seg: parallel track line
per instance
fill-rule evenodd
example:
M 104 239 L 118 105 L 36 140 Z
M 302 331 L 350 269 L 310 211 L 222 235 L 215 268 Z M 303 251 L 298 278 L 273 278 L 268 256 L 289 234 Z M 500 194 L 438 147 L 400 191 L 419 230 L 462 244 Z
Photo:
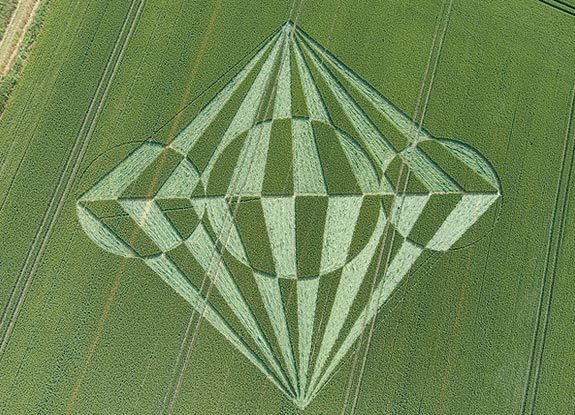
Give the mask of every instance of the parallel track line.
M 539 380 L 549 322 L 549 316 L 552 303 L 553 291 L 557 273 L 557 269 L 565 225 L 567 221 L 567 206 L 569 198 L 575 158 L 575 87 L 574 85 L 571 99 L 567 129 L 565 137 L 560 170 L 550 227 L 549 238 L 547 245 L 545 264 L 541 286 L 531 353 L 529 360 L 528 372 L 521 410 L 522 415 L 533 414 L 537 396 Z

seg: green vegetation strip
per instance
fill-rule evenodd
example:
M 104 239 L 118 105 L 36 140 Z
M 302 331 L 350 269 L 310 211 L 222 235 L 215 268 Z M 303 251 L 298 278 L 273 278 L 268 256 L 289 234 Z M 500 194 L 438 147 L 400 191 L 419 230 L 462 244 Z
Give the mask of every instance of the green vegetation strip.
M 158 257 L 152 258 L 146 260 L 147 265 L 154 269 L 163 280 L 191 304 L 195 308 L 229 341 L 280 389 L 285 391 L 282 384 L 273 373 L 270 373 L 266 366 L 254 352 L 247 347 L 245 343 L 226 322 L 218 312 L 200 295 L 187 278 L 183 275 L 172 261 L 163 255 Z
M 333 304 L 329 312 L 329 316 L 316 360 L 312 376 L 310 382 L 307 396 L 311 398 L 314 387 L 322 376 L 323 369 L 332 350 L 340 334 L 341 329 L 346 321 L 351 306 L 364 279 L 367 270 L 377 247 L 385 226 L 385 220 L 382 214 L 380 215 L 374 232 L 365 248 L 359 255 L 344 266 Z M 338 362 L 332 363 L 337 367 Z
M 247 77 L 251 71 L 264 55 L 277 36 L 276 35 L 264 46 L 224 88 L 194 119 L 173 141 L 171 145 L 173 148 L 185 154 L 189 152 L 196 142 L 218 114 L 241 84 Z
M 7 103 L 10 95 L 17 83 L 21 72 L 25 64 L 31 49 L 41 28 L 44 17 L 52 0 L 35 0 L 34 6 L 34 10 L 31 17 L 31 21 L 26 24 L 24 28 L 24 32 L 20 34 L 21 38 L 11 47 L 16 47 L 16 50 L 10 48 L 10 54 L 14 55 L 7 58 L 9 62 L 9 66 L 5 66 L 2 61 L 2 72 L 0 76 L 0 115 L 2 114 Z M 18 1 L 7 0 L 4 12 L 4 17 L 14 17 L 15 9 L 10 10 Z M 10 25 L 4 26 L 0 24 L 0 41 L 7 33 L 3 29 Z
M 237 135 L 246 131 L 251 127 L 262 103 L 262 99 L 269 82 L 276 58 L 285 39 L 285 32 L 282 33 L 280 40 L 276 42 L 244 99 L 241 105 L 220 141 L 210 161 L 203 172 L 203 178 L 208 178 L 213 168 L 215 162 L 224 150 Z
M 11 18 L 16 7 L 18 3 L 18 0 L 3 0 L 0 4 L 0 39 L 1 39 Z

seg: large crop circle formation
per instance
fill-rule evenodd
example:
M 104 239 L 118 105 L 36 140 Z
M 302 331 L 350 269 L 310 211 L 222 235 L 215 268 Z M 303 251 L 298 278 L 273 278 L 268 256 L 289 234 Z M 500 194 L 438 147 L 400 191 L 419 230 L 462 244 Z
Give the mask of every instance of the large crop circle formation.
M 305 407 L 319 392 L 391 294 L 426 251 L 448 251 L 500 197 L 500 184 L 492 166 L 476 150 L 458 141 L 436 138 L 414 123 L 391 102 L 290 21 L 277 30 L 251 58 L 168 145 L 146 141 L 92 186 L 77 202 L 78 219 L 88 236 L 103 249 L 117 255 L 141 259 L 179 294 L 299 407 Z

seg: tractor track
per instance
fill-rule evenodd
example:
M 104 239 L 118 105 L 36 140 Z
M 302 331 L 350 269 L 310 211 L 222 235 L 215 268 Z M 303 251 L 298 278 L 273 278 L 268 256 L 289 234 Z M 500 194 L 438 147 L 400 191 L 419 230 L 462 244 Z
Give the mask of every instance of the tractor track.
M 6 203 L 9 195 L 12 190 L 12 188 L 16 182 L 16 178 L 23 165 L 27 155 L 32 145 L 32 142 L 39 125 L 41 117 L 38 117 L 31 131 L 30 138 L 27 142 L 10 181 L 10 183 L 0 204 L 0 214 L 1 214 Z M 2 327 L 6 314 L 12 301 L 12 298 L 18 285 L 18 279 L 12 288 L 8 302 L 4 305 L 0 322 L 0 334 L 2 331 Z M 50 88 L 49 96 L 52 96 L 56 84 L 55 80 Z M 64 53 L 67 59 L 70 48 L 69 46 Z M 46 108 L 46 103 L 44 103 L 41 108 L 42 113 Z M 47 81 L 45 78 L 41 83 L 40 89 Z M 60 71 L 58 71 L 57 77 L 60 77 Z M 58 50 L 60 50 L 60 44 L 59 42 Z M 83 21 L 85 16 L 83 16 L 81 21 Z M 0 361 L 2 356 L 0 352 Z M 34 93 L 30 94 L 34 96 Z M 8 159 L 9 154 L 7 156 Z M 51 196 L 53 196 L 53 192 Z M 0 179 L 1 181 L 1 174 Z
M 25 160 L 39 125 L 42 117 L 38 116 L 35 121 L 32 122 L 33 126 L 30 133 L 30 137 L 27 141 L 23 150 L 20 155 L 13 157 L 20 157 L 15 169 L 11 176 L 10 182 L 0 203 L 0 213 L 2 212 L 9 195 L 16 181 L 16 178 Z M 62 54 L 62 62 L 66 62 L 72 46 L 65 47 L 61 44 L 67 35 L 76 35 L 85 18 L 85 13 L 84 11 L 80 23 L 73 34 L 68 34 L 69 26 L 59 34 L 56 49 L 52 56 L 54 60 L 60 59 L 58 55 Z M 58 79 L 61 75 L 61 69 L 64 64 L 61 64 L 55 76 L 47 78 L 45 76 L 41 81 L 37 81 L 34 86 L 33 90 L 30 94 L 29 100 L 36 100 L 37 91 L 42 90 L 47 85 L 51 85 L 46 96 L 52 96 Z M 11 141 L 4 155 L 4 160 L 0 169 L 0 183 L 3 179 L 2 174 L 8 178 L 11 173 L 9 169 L 3 170 L 8 167 L 12 151 L 15 149 L 14 145 L 19 141 L 15 139 Z M 36 106 L 32 105 L 31 111 L 42 114 L 46 111 L 48 100 L 43 100 L 42 104 Z M 23 110 L 19 119 L 17 128 L 14 132 L 14 136 L 18 136 L 20 128 L 28 107 L 26 106 Z M 5 112 L 0 112 L 0 120 L 1 120 Z M 86 7 L 89 7 L 93 0 L 91 0 Z
M 65 200 L 74 182 L 96 124 L 106 99 L 110 86 L 124 54 L 126 46 L 135 28 L 144 0 L 133 0 L 125 18 L 111 53 L 108 58 L 94 94 L 86 112 L 70 153 L 65 162 L 64 168 L 57 183 L 41 223 L 13 288 L 0 323 L 0 359 L 6 346 L 31 283 L 33 276 L 37 269 L 57 219 L 64 205 Z
M 453 3 L 452 0 L 449 3 L 445 0 L 442 5 L 428 60 L 428 64 L 426 69 L 420 91 L 420 95 L 416 107 L 416 112 L 413 117 L 412 128 L 417 126 L 416 122 L 418 115 L 420 118 L 419 122 L 412 145 L 414 149 L 423 125 L 437 71 L 443 51 L 447 30 L 449 26 Z M 357 365 L 364 334 L 363 331 L 359 342 L 360 346 L 352 367 L 350 375 L 348 388 L 342 410 L 342 415 L 345 415 L 348 410 L 348 401 L 350 402 L 349 413 L 352 415 L 356 414 L 367 362 L 377 320 L 375 315 L 369 326 L 366 342 L 359 371 L 356 376 L 356 384 L 353 386 L 353 378 L 357 371 Z M 388 229 L 384 234 L 383 244 L 380 253 L 373 279 L 368 304 L 372 301 L 376 284 L 377 275 L 379 274 L 387 238 L 388 236 Z M 389 251 L 384 265 L 382 274 L 385 276 L 391 259 L 391 254 L 396 234 L 396 230 L 391 230 L 391 240 L 389 244 Z M 410 172 L 409 170 L 406 174 L 405 182 L 403 192 L 407 189 Z M 355 392 L 353 395 L 353 400 L 350 401 L 350 388 L 355 385 Z M 427 86 L 426 81 L 429 69 L 431 69 L 431 74 Z M 396 196 L 393 201 L 391 209 L 393 210 L 397 199 L 397 189 Z M 439 43 L 435 52 L 434 48 L 439 36 Z M 403 164 L 399 173 L 399 177 L 402 177 Z M 433 66 L 431 66 L 433 54 L 437 55 L 433 59 Z M 422 92 L 427 89 L 425 97 Z M 421 115 L 417 114 L 421 108 Z M 399 178 L 398 185 L 401 181 Z M 424 101 L 420 100 L 424 97 Z
M 564 230 L 567 220 L 567 207 L 570 194 L 571 180 L 573 175 L 575 156 L 575 85 L 572 91 L 567 129 L 565 137 L 560 170 L 555 197 L 545 258 L 545 266 L 542 279 L 535 325 L 524 393 L 521 410 L 521 414 L 525 415 L 533 413 L 537 399 L 538 385 L 549 323 L 549 317 L 552 301 L 554 284 L 556 279 L 559 256 Z
M 564 13 L 571 16 L 575 17 L 575 6 L 563 0 L 538 0 L 539 2 L 556 10 Z

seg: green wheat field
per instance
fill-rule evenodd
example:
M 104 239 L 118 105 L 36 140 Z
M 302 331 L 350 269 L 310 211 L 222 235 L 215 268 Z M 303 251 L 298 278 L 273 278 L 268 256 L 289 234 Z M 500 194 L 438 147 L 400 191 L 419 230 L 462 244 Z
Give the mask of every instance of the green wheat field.
M 0 414 L 77 414 L 448 415 L 575 415 L 575 2 L 571 0 L 258 0 L 43 0 L 31 47 L 8 91 L 0 118 Z M 4 29 L 15 1 L 0 2 L 0 34 Z

